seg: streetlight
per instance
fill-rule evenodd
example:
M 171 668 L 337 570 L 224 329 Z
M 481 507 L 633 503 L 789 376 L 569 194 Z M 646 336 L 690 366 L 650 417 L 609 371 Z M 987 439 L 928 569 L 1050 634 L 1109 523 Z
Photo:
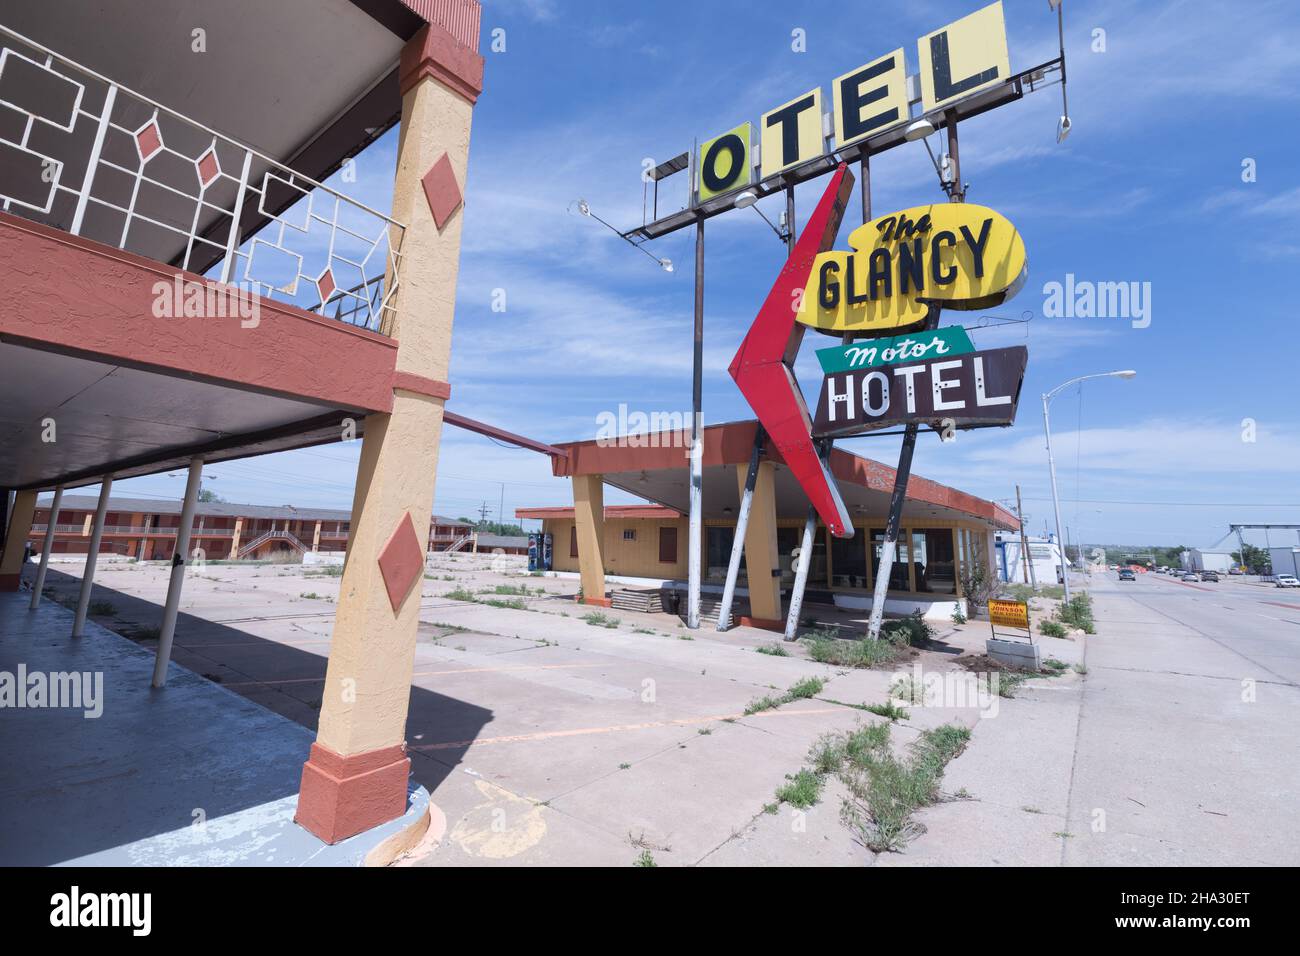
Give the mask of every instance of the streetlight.
M 1050 435 L 1049 403 L 1054 396 L 1071 385 L 1090 379 L 1104 377 L 1116 377 L 1124 379 L 1131 379 L 1138 373 L 1134 370 L 1122 370 L 1103 373 L 1095 373 L 1073 378 L 1042 395 L 1045 432 L 1057 533 L 1064 598 L 1067 603 L 1071 599 L 1068 575 L 1068 561 L 1066 556 L 1056 475 Z
M 656 257 L 638 243 L 620 233 L 618 229 L 591 211 L 589 204 L 582 198 L 569 203 L 569 208 L 571 212 L 576 208 L 577 212 L 583 216 L 593 219 L 605 226 L 630 245 L 642 252 L 657 263 L 665 272 L 671 273 L 675 270 L 671 259 Z
M 789 232 L 777 227 L 761 210 L 756 204 L 758 198 L 756 193 L 750 189 L 740 193 L 735 197 L 733 205 L 738 209 L 753 208 L 770 228 L 783 244 L 788 244 L 790 237 Z

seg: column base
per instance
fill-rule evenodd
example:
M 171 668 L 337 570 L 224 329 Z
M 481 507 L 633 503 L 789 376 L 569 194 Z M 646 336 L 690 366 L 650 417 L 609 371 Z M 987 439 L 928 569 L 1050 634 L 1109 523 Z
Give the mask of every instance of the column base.
M 612 606 L 612 599 L 601 597 L 584 597 L 580 599 L 580 603 L 588 605 L 608 608 Z
M 744 626 L 765 629 L 771 631 L 784 632 L 786 621 L 777 619 L 768 619 L 752 617 L 742 615 L 738 619 L 739 625 Z
M 334 844 L 403 815 L 406 809 L 410 759 L 406 756 L 404 744 L 349 756 L 340 755 L 314 742 L 308 760 L 304 765 L 295 821 L 326 843 Z
M 0 574 L 0 592 L 17 592 L 20 588 L 21 576 L 21 572 L 17 573 Z

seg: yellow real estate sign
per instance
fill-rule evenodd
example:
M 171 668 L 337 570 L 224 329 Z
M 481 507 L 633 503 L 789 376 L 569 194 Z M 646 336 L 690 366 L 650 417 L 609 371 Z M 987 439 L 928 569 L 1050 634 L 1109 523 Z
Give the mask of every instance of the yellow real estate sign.
M 1030 626 L 1027 602 L 1023 602 L 995 599 L 991 599 L 987 602 L 991 625 L 1029 630 Z

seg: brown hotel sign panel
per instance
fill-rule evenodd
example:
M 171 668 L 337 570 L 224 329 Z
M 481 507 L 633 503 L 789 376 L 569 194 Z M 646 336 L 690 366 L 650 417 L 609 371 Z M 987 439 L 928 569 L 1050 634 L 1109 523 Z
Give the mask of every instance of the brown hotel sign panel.
M 982 425 L 1012 425 L 1027 361 L 1027 348 L 1019 346 L 907 363 L 832 373 L 824 377 L 812 433 L 819 438 L 846 435 L 902 424 L 923 423 L 961 428 Z

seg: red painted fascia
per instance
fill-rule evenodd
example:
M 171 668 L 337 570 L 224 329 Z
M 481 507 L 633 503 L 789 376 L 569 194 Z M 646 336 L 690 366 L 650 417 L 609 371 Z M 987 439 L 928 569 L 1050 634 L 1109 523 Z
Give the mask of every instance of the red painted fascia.
M 397 341 L 307 312 L 260 296 L 260 322 L 255 328 L 242 328 L 238 318 L 155 318 L 152 312 L 155 283 L 173 283 L 178 273 L 186 283 L 220 284 L 146 258 L 0 211 L 0 302 L 0 337 L 15 343 L 123 366 L 206 380 L 217 384 L 317 403 L 323 406 L 370 412 L 391 412 Z

